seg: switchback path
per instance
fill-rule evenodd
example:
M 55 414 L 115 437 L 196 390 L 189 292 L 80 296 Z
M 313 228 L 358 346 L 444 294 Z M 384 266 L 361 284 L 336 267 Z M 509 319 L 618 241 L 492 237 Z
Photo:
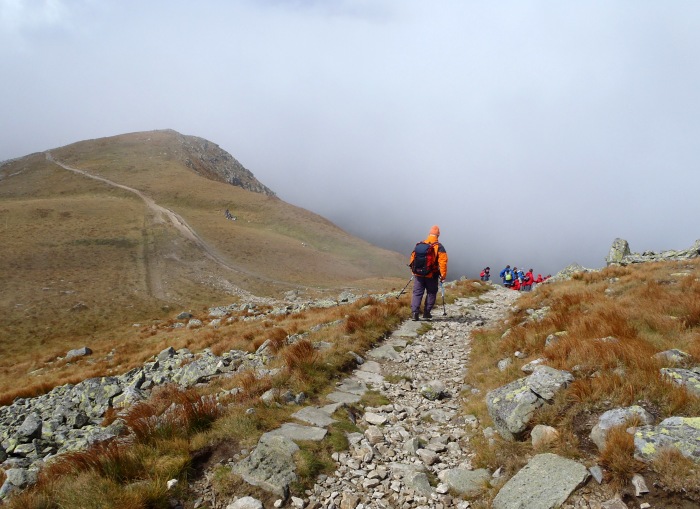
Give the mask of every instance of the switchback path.
M 148 209 L 153 215 L 154 224 L 171 224 L 177 232 L 200 248 L 204 255 L 223 268 L 251 277 L 271 283 L 292 288 L 302 288 L 298 285 L 270 278 L 233 264 L 218 253 L 202 239 L 190 225 L 178 214 L 172 210 L 158 204 L 150 197 L 139 190 L 90 173 L 84 170 L 71 167 L 53 158 L 51 152 L 46 151 L 46 159 L 56 164 L 64 169 L 78 174 L 133 193 L 143 200 Z M 160 277 L 153 277 L 155 266 L 150 266 L 146 269 L 152 274 L 151 288 L 158 288 Z M 238 288 L 237 293 L 250 300 L 255 299 L 253 295 Z

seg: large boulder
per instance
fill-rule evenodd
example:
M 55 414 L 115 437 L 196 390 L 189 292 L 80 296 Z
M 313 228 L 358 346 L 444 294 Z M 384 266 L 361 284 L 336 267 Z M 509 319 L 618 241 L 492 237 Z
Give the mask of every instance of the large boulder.
M 585 466 L 575 461 L 558 456 L 554 454 L 546 453 L 533 457 L 526 466 L 522 469 L 503 486 L 493 501 L 492 509 L 552 509 L 561 506 L 571 494 L 575 490 L 586 482 L 589 476 L 588 471 Z
M 532 375 L 516 380 L 505 386 L 490 391 L 486 396 L 487 408 L 496 428 L 501 436 L 508 440 L 518 440 L 522 438 L 535 411 L 554 397 L 557 392 L 567 386 L 574 378 L 569 372 L 557 370 L 548 366 L 541 365 L 536 367 Z
M 606 260 L 607 265 L 616 264 L 622 264 L 626 257 L 630 255 L 630 250 L 628 242 L 625 240 L 620 238 L 616 238 L 613 242 Z

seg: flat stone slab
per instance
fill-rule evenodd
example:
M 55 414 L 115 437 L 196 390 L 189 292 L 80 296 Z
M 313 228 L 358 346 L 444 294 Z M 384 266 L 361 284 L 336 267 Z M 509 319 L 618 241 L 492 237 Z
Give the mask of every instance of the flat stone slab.
M 328 413 L 317 407 L 309 406 L 301 409 L 293 414 L 291 416 L 297 419 L 319 427 L 325 427 L 337 421 L 331 418 Z
M 399 328 L 392 333 L 391 337 L 399 337 L 414 338 L 418 336 L 418 330 L 422 324 L 418 321 L 407 320 Z
M 395 350 L 393 346 L 389 345 L 383 345 L 367 352 L 368 356 L 375 359 L 384 359 L 397 361 L 401 360 L 401 355 Z
M 301 440 L 320 441 L 326 436 L 327 430 L 323 428 L 314 426 L 308 426 L 291 423 L 285 423 L 279 428 L 263 434 L 263 437 L 269 437 L 280 436 L 294 440 Z
M 389 345 L 397 347 L 404 348 L 408 345 L 408 343 L 405 339 L 392 337 L 388 339 L 386 343 Z
M 375 361 L 365 361 L 358 369 L 357 371 L 374 373 L 379 375 L 381 372 L 381 364 Z
M 344 403 L 340 403 L 336 402 L 337 403 L 332 403 L 324 406 L 319 409 L 330 416 L 331 415 L 336 412 L 339 408 L 344 406 Z
M 491 478 L 490 472 L 484 469 L 472 470 L 458 468 L 441 471 L 438 476 L 440 480 L 462 495 L 473 497 L 478 496 L 484 492 Z
M 350 378 L 346 378 L 342 383 L 337 386 L 337 390 L 343 392 L 354 394 L 361 396 L 365 394 L 368 389 L 365 383 L 361 381 Z
M 384 381 L 384 377 L 380 374 L 376 373 L 361 371 L 357 370 L 352 377 L 359 380 L 360 382 L 368 384 L 376 385 L 380 384 Z
M 575 461 L 549 453 L 537 455 L 503 486 L 493 501 L 492 509 L 553 509 L 561 506 L 571 494 L 588 479 L 589 473 L 585 466 Z
M 334 402 L 344 404 L 351 404 L 360 401 L 361 397 L 360 395 L 353 394 L 339 391 L 335 391 L 327 395 L 327 399 Z
M 251 454 L 233 467 L 232 471 L 242 477 L 248 483 L 260 487 L 281 497 L 286 497 L 289 492 L 289 484 L 297 479 L 295 472 L 296 467 L 293 458 L 299 447 L 291 440 L 283 436 L 268 436 L 264 434 Z

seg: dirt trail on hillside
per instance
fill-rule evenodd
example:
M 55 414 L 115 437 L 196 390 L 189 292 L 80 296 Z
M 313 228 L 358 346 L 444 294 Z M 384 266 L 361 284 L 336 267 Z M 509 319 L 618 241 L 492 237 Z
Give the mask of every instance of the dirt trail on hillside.
M 64 169 L 81 175 L 130 192 L 141 198 L 153 216 L 154 224 L 171 224 L 178 233 L 195 244 L 211 260 L 225 269 L 271 283 L 299 289 L 298 285 L 266 277 L 232 264 L 220 255 L 202 239 L 198 235 L 180 215 L 173 211 L 158 204 L 151 198 L 139 190 L 90 173 L 84 170 L 71 167 L 55 159 L 50 152 L 46 152 L 46 159 L 56 164 Z M 157 265 L 151 261 L 146 267 L 149 277 L 149 288 L 155 298 L 164 298 L 161 282 L 162 277 Z M 239 288 L 236 293 L 249 298 L 254 296 Z M 150 255 L 146 260 L 153 260 Z M 163 295 L 155 295 L 157 292 Z M 145 246 L 146 251 L 149 246 Z

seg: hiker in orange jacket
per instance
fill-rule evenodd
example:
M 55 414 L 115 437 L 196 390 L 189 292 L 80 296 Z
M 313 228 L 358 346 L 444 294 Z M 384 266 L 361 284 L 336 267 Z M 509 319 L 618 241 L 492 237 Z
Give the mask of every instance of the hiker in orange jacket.
M 526 274 L 525 274 L 522 286 L 522 290 L 525 291 L 530 291 L 532 287 L 532 286 L 535 281 L 532 268 L 530 268 Z
M 444 281 L 447 275 L 448 256 L 444 247 L 438 240 L 440 233 L 440 228 L 436 225 L 431 228 L 428 238 L 418 243 L 411 256 L 409 265 L 414 275 L 414 285 L 411 305 L 412 317 L 415 321 L 419 320 L 419 313 L 424 293 L 426 293 L 423 316 L 424 319 L 432 319 L 431 311 L 435 304 L 438 291 L 438 281 Z

